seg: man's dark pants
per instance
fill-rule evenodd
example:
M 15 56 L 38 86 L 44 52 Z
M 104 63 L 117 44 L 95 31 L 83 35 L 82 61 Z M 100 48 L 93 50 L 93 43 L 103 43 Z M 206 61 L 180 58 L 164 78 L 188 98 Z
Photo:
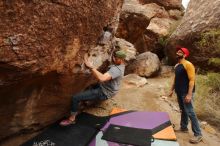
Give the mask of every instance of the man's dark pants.
M 192 130 L 193 131 L 195 136 L 201 136 L 202 134 L 201 135 L 201 130 L 199 125 L 197 117 L 194 111 L 193 104 L 193 96 L 191 102 L 186 104 L 184 100 L 187 94 L 178 94 L 177 92 L 178 101 L 181 112 L 181 122 L 180 120 L 181 129 L 187 129 L 188 123 L 188 119 L 190 119 L 191 120 Z M 193 95 L 194 97 L 194 92 Z
M 79 93 L 80 94 L 77 94 L 72 97 L 72 101 L 71 112 L 73 114 L 77 112 L 79 105 L 80 101 L 98 100 L 106 100 L 107 98 L 107 97 L 103 92 L 99 84 L 94 84 L 96 85 L 91 86 L 84 91 Z

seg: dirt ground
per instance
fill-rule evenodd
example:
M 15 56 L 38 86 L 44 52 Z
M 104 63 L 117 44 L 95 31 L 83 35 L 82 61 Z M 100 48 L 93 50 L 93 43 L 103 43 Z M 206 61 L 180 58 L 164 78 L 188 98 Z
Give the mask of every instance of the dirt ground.
M 159 111 L 168 112 L 172 123 L 179 127 L 180 114 L 178 111 L 178 106 L 175 100 L 175 96 L 171 98 L 164 100 L 160 97 L 163 95 L 166 95 L 172 77 L 158 77 L 156 78 L 147 79 L 148 83 L 141 87 L 137 87 L 133 85 L 123 82 L 123 85 L 119 93 L 115 97 L 96 106 L 85 110 L 86 111 L 100 116 L 104 115 L 108 115 L 111 111 L 113 107 L 117 107 L 129 110 L 150 111 Z M 202 129 L 202 132 L 204 137 L 203 142 L 195 145 L 199 146 L 216 146 L 220 145 L 220 133 L 218 130 L 214 135 Z M 14 146 L 22 144 L 23 142 L 37 134 L 36 132 L 31 134 L 27 134 L 18 136 L 8 141 L 3 143 L 2 145 L 7 146 Z M 191 144 L 188 142 L 189 138 L 193 135 L 192 131 L 190 129 L 190 133 L 176 133 L 178 141 L 181 146 L 192 146 L 196 144 Z
M 166 95 L 169 90 L 169 85 L 172 79 L 171 77 L 167 77 L 165 78 L 154 78 L 148 79 L 148 84 L 140 88 L 134 87 L 124 84 L 119 94 L 115 97 L 115 101 L 119 107 L 131 110 L 152 111 L 159 111 L 168 112 L 172 123 L 177 127 L 179 126 L 180 118 L 180 114 L 177 110 L 179 109 L 178 106 L 177 102 L 175 101 L 176 97 L 174 95 L 172 98 L 168 98 L 166 101 L 161 99 L 161 96 Z M 215 146 L 220 145 L 220 136 L 219 131 L 216 131 L 216 134 L 211 134 L 202 129 L 202 133 L 204 137 L 203 142 L 195 145 L 202 146 Z M 181 146 L 192 146 L 196 144 L 190 144 L 188 141 L 193 134 L 191 130 L 191 127 L 189 127 L 190 131 L 190 133 L 176 133 L 178 141 L 180 145 Z

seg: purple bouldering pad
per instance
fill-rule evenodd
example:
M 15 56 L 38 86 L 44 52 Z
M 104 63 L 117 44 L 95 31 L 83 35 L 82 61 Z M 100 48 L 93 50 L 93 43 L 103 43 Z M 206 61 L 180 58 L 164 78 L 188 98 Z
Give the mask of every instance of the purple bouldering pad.
M 141 112 L 137 111 L 139 112 L 132 112 L 121 114 L 117 116 L 112 116 L 108 122 L 106 124 L 101 130 L 101 131 L 105 131 L 109 126 L 111 124 L 123 126 L 128 127 L 138 128 L 143 129 L 153 129 L 165 123 L 170 121 L 170 119 L 168 113 L 164 112 Z M 97 146 L 101 144 L 103 146 L 119 146 L 120 144 L 118 143 L 106 141 L 101 138 L 103 134 L 102 132 L 98 132 L 100 133 L 93 139 L 89 145 L 90 146 Z
M 111 124 L 123 126 L 136 128 L 145 129 L 153 129 L 157 127 L 166 122 L 170 121 L 168 113 L 164 112 L 141 112 L 137 111 L 139 112 L 133 112 L 124 114 L 110 118 L 110 119 L 102 129 L 102 131 L 105 131 L 108 127 Z

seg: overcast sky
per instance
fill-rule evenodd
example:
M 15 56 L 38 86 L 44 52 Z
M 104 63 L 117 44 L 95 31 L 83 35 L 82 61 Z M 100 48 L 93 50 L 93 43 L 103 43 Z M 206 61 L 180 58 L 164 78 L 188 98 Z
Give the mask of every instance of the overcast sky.
M 185 8 L 187 8 L 187 6 L 190 0 L 182 0 L 182 3 Z

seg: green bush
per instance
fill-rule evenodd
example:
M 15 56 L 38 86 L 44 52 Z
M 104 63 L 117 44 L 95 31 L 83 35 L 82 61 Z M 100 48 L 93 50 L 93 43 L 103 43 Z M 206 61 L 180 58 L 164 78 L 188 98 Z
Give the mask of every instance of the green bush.
M 210 58 L 208 64 L 213 66 L 220 67 L 220 58 Z
M 206 32 L 201 33 L 200 38 L 200 40 L 196 42 L 195 43 L 197 47 L 202 48 L 204 49 L 201 49 L 207 52 L 210 52 L 211 50 L 212 54 L 217 54 L 215 53 L 219 54 L 220 52 L 220 29 L 212 29 L 214 30 L 210 30 Z
M 168 42 L 168 41 L 167 37 L 161 37 L 158 39 L 158 43 L 163 47 L 167 47 L 166 46 Z
M 211 88 L 213 89 L 211 90 L 220 91 L 220 74 L 218 73 L 208 73 L 207 77 L 208 77 L 207 81 L 207 85 Z
M 214 124 L 220 124 L 220 73 L 209 73 L 206 75 L 197 75 L 196 82 L 196 92 L 195 103 L 196 109 L 198 116 L 203 117 L 209 117 L 209 121 L 210 121 Z

